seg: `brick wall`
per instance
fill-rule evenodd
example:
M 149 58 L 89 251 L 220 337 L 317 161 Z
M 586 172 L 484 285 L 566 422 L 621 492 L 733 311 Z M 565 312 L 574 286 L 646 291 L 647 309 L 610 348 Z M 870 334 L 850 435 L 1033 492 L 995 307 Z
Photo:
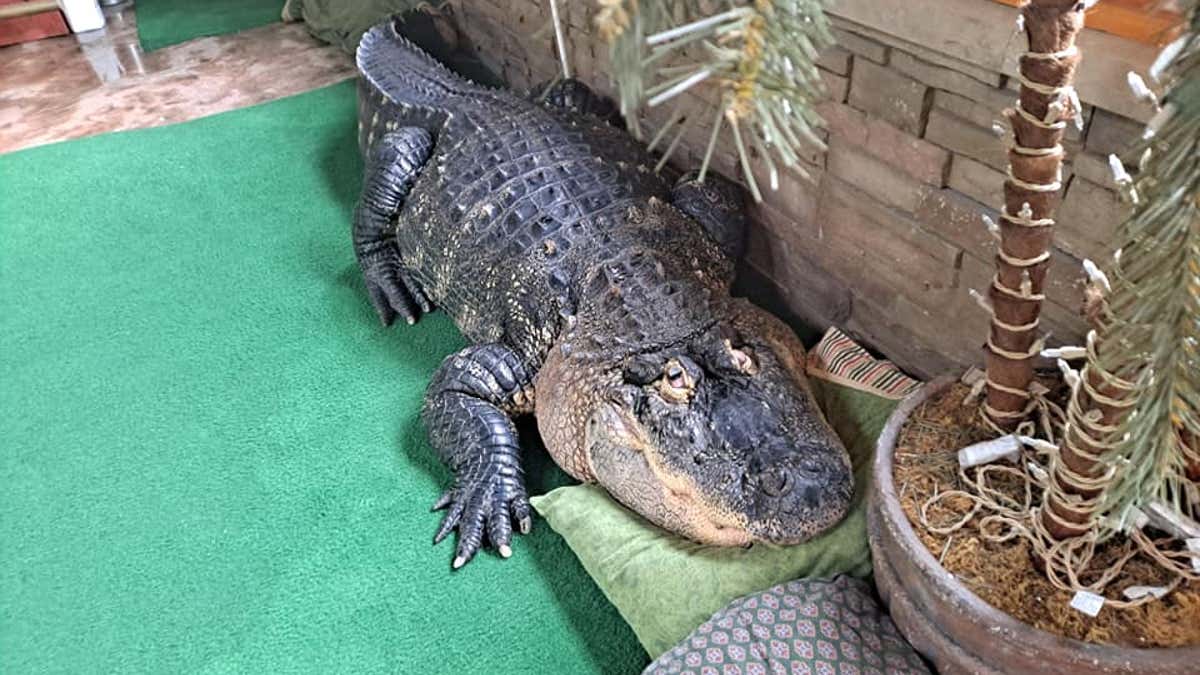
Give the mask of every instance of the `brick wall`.
M 987 318 L 969 297 L 967 289 L 985 289 L 991 278 L 994 243 L 982 223 L 984 213 L 995 218 L 1006 164 L 1003 136 L 993 127 L 1015 99 L 1014 67 L 1024 39 L 1014 33 L 1015 9 L 983 0 L 839 0 L 831 11 L 838 45 L 826 51 L 819 64 L 829 93 L 819 110 L 826 121 L 828 151 L 805 158 L 809 182 L 791 174 L 781 176 L 779 191 L 764 190 L 764 203 L 754 208 L 746 265 L 799 318 L 820 327 L 836 323 L 913 373 L 927 376 L 981 361 Z M 1085 327 L 1078 315 L 1082 256 L 1102 260 L 1122 212 L 1107 167 L 1107 153 L 1125 153 L 1149 111 L 1140 110 L 1125 91 L 1124 74 L 1132 68 L 1144 72 L 1154 49 L 1092 30 L 1079 39 L 1085 58 L 1077 81 L 1085 106 L 1085 128 L 1068 136 L 1065 187 L 1043 323 L 1053 343 L 1077 343 Z M 454 3 L 459 23 L 479 50 L 514 87 L 523 88 L 554 77 L 559 67 L 549 20 L 549 0 L 473 0 Z M 612 92 L 607 49 L 590 25 L 591 1 L 561 1 L 573 73 L 600 91 Z M 675 160 L 684 167 L 697 165 L 706 141 L 707 117 L 688 132 Z M 714 156 L 714 166 L 727 176 L 740 176 L 730 143 Z M 674 104 L 647 111 L 643 121 L 650 134 L 665 122 Z M 694 90 L 679 98 L 682 112 L 700 111 L 704 92 Z

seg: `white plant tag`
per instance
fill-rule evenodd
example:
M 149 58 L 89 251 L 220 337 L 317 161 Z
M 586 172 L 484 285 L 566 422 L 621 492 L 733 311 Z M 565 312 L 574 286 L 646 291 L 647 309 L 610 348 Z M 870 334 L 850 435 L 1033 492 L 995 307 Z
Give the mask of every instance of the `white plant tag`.
M 1041 356 L 1050 359 L 1078 360 L 1086 358 L 1087 354 L 1086 348 L 1075 346 L 1063 346 L 1055 348 L 1049 348 L 1042 351 Z
M 973 365 L 965 372 L 961 378 L 962 383 L 969 385 L 972 385 L 979 381 L 982 381 L 986 379 L 986 373 Z
M 958 453 L 958 460 L 961 467 L 966 468 L 992 462 L 1002 458 L 1012 461 L 1017 461 L 1022 446 L 1018 437 L 1014 435 L 1008 435 L 999 438 L 970 445 L 961 449 Z
M 1148 596 L 1152 596 L 1155 598 L 1162 598 L 1168 591 L 1167 587 L 1153 586 L 1131 586 L 1123 590 L 1123 595 L 1130 600 L 1136 600 Z
M 1105 602 L 1105 598 L 1099 595 L 1085 591 L 1078 591 L 1071 600 L 1070 605 L 1073 608 L 1091 617 L 1097 617 Z
M 1193 570 L 1200 572 L 1200 538 L 1193 538 L 1185 541 L 1187 550 L 1198 555 L 1192 557 L 1191 560 Z

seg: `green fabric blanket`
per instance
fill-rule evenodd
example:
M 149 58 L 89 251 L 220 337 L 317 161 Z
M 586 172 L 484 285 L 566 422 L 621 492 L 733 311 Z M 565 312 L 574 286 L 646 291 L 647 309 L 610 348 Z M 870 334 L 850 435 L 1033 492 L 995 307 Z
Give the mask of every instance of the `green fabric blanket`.
M 805 544 L 783 547 L 760 544 L 747 549 L 699 545 L 663 531 L 615 502 L 603 489 L 592 485 L 565 486 L 532 500 L 535 508 L 568 542 L 589 573 L 633 629 L 651 657 L 657 658 L 733 599 L 794 579 L 831 577 L 840 573 L 868 578 L 872 570 L 866 530 L 866 500 L 875 441 L 898 401 L 814 377 L 810 380 L 818 402 L 849 451 L 854 467 L 856 490 L 850 513 L 838 525 Z
M 428 317 L 415 327 L 381 328 L 367 303 L 350 247 L 349 216 L 362 177 L 356 148 L 354 84 L 347 82 L 300 96 L 180 125 L 83 139 L 0 157 L 0 673 L 181 672 L 635 672 L 647 663 L 641 646 L 565 545 L 539 518 L 508 561 L 487 553 L 458 573 L 450 573 L 451 545 L 429 545 L 441 516 L 428 510 L 450 478 L 427 446 L 417 413 L 431 371 L 463 341 L 443 314 Z M 539 454 L 528 469 L 534 494 L 564 483 L 564 476 Z
M 231 33 L 280 21 L 284 0 L 162 0 L 137 0 L 135 9 L 139 38 L 143 51 L 147 52 L 200 37 Z

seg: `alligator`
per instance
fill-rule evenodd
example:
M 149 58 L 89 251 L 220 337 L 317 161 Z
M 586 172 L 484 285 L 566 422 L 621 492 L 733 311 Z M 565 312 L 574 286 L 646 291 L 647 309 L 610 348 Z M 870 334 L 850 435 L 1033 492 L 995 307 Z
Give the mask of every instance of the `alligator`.
M 853 489 L 848 453 L 820 411 L 805 379 L 805 348 L 782 321 L 731 292 L 735 261 L 744 240 L 745 206 L 741 188 L 729 180 L 685 174 L 675 180 L 654 170 L 655 158 L 614 119 L 612 103 L 573 79 L 549 86 L 534 98 L 476 84 L 452 72 L 403 37 L 393 19 L 365 33 L 357 52 L 360 149 L 365 159 L 363 191 L 354 212 L 353 245 L 371 303 L 385 327 L 399 318 L 411 324 L 437 306 L 450 316 L 471 345 L 447 357 L 432 377 L 420 414 L 431 444 L 455 478 L 433 509 L 447 509 L 433 544 L 458 531 L 452 568 L 459 569 L 487 545 L 507 559 L 515 530 L 527 534 L 532 521 L 515 418 L 533 414 L 541 440 L 558 465 L 578 481 L 599 483 L 617 501 L 668 531 L 707 545 L 798 544 L 831 527 L 847 513 Z

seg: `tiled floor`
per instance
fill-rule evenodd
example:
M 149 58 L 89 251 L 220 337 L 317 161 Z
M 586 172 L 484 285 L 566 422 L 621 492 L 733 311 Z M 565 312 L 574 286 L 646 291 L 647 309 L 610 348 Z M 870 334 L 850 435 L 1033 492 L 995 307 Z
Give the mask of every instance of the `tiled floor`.
M 0 48 L 0 153 L 104 132 L 162 125 L 187 120 L 311 90 L 354 75 L 352 57 L 311 37 L 302 24 L 277 23 L 231 35 L 201 38 L 143 55 L 137 40 L 136 12 L 132 2 L 105 9 L 108 25 L 101 30 Z

